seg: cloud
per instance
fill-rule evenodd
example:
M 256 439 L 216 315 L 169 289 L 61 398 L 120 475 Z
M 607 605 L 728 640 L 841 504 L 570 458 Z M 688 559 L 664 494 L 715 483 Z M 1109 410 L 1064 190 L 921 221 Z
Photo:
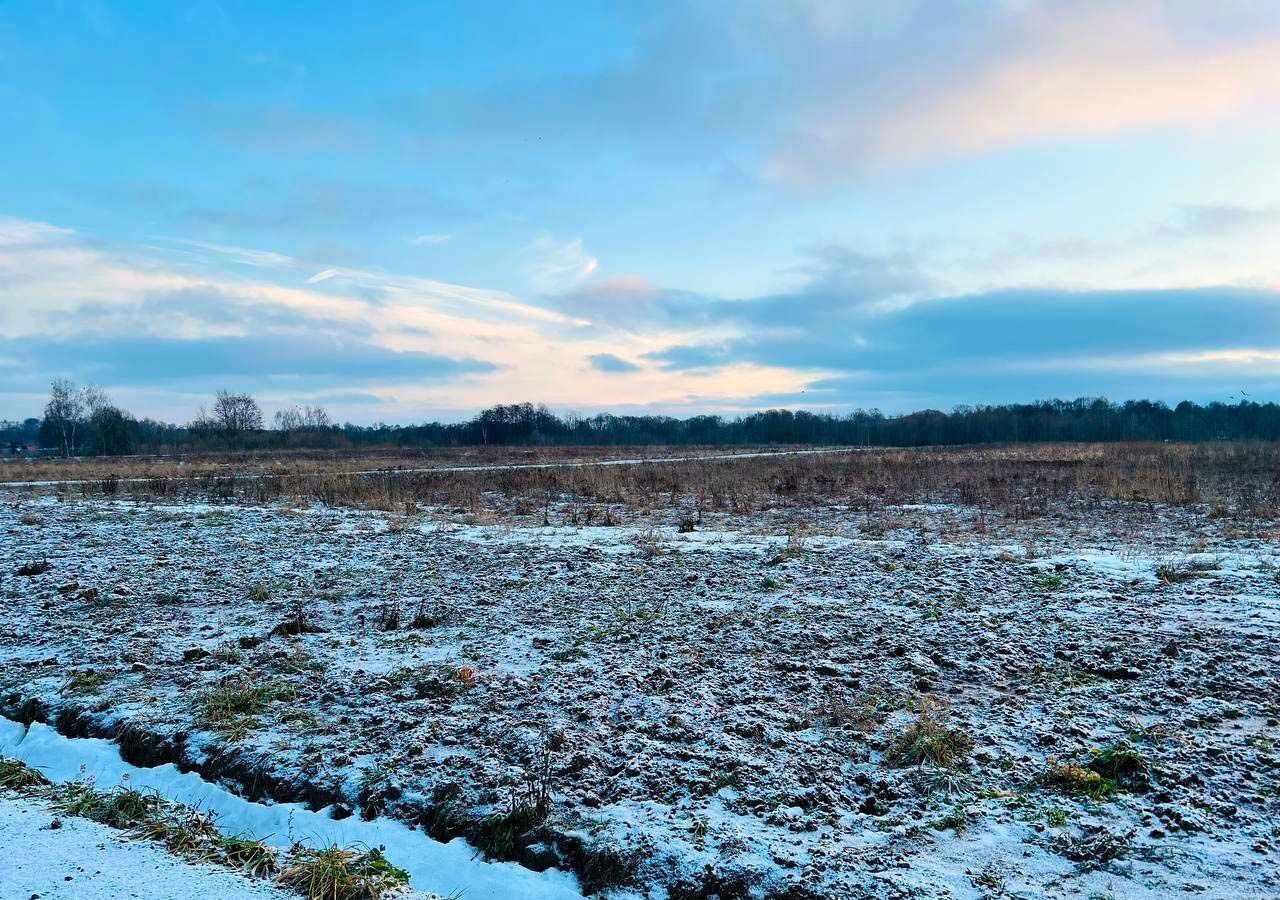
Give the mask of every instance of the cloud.
M 1270 206 L 1262 207 L 1225 204 L 1196 204 L 1181 207 L 1170 220 L 1152 228 L 1142 237 L 1153 240 L 1230 237 L 1241 233 L 1270 228 L 1280 224 L 1280 208 Z
M 708 2 L 631 9 L 616 15 L 628 52 L 602 55 L 581 66 L 500 77 L 468 88 L 434 87 L 384 103 L 383 118 L 422 129 L 425 152 L 441 156 L 483 153 L 489 164 L 519 171 L 526 148 L 590 146 L 594 153 L 695 170 L 715 180 L 724 172 L 735 190 L 764 181 L 784 187 L 823 185 L 888 169 L 985 154 L 1050 140 L 1104 139 L 1157 129 L 1193 130 L 1239 121 L 1252 125 L 1274 115 L 1280 102 L 1280 11 L 1272 4 L 1245 2 L 1201 4 L 1167 0 L 1053 0 L 949 4 L 941 15 L 936 0 L 774 2 L 742 0 L 727 17 L 722 3 Z M 521 146 L 521 156 L 503 157 L 505 146 Z M 548 151 L 538 161 L 554 164 L 558 159 Z M 438 122 L 450 122 L 449 134 L 439 134 Z
M 262 268 L 290 268 L 297 265 L 297 261 L 291 257 L 283 254 L 203 241 L 183 239 L 173 239 L 175 243 L 214 253 L 244 265 Z
M 311 401 L 354 393 L 377 402 L 332 401 L 337 414 L 405 421 L 432 415 L 455 415 L 516 397 L 532 397 L 578 409 L 633 405 L 731 404 L 735 398 L 771 390 L 800 390 L 804 377 L 778 367 L 738 364 L 702 373 L 668 372 L 634 362 L 659 342 L 639 332 L 584 336 L 585 319 L 502 292 L 391 273 L 311 264 L 271 250 L 208 242 L 177 241 L 107 250 L 65 230 L 27 224 L 6 231 L 22 237 L 22 246 L 0 247 L 0 358 L 11 362 L 0 382 L 0 415 L 24 415 L 37 405 L 49 379 L 62 374 L 103 384 L 138 414 L 184 420 L 210 391 L 227 384 L 257 392 L 267 404 Z M 588 369 L 570 363 L 590 357 Z
M 1138 385 L 1170 400 L 1174 385 L 1198 382 L 1199 396 L 1208 384 L 1267 387 L 1280 379 L 1280 292 L 1223 287 L 1164 290 L 1088 291 L 1028 289 L 923 299 L 898 307 L 877 310 L 860 300 L 813 290 L 717 306 L 735 324 L 737 336 L 726 341 L 672 345 L 647 355 L 668 369 L 694 372 L 744 364 L 828 374 L 811 378 L 811 401 L 853 402 L 871 392 L 882 399 L 895 389 L 940 405 L 1025 399 L 1031 396 L 1098 394 L 1107 386 L 1122 396 L 1133 396 Z M 788 309 L 784 327 L 778 327 L 781 309 Z
M 548 235 L 543 235 L 528 244 L 522 252 L 525 259 L 524 271 L 533 289 L 542 294 L 557 294 L 571 291 L 592 275 L 599 267 L 599 261 L 585 252 L 581 238 L 559 241 Z
M 268 389 L 280 382 L 303 384 L 307 390 L 344 385 L 436 379 L 495 371 L 496 364 L 424 353 L 401 352 L 364 342 L 325 337 L 281 334 L 267 337 L 245 336 L 182 340 L 159 337 L 57 338 L 31 335 L 21 340 L 0 341 L 0 354 L 17 358 L 28 372 L 57 371 L 81 381 L 124 387 L 166 385 L 211 391 L 225 385 L 243 386 L 251 390 Z
M 74 232 L 70 229 L 57 227 L 44 222 L 26 220 L 8 217 L 0 217 L 0 247 L 19 247 L 46 244 L 70 237 Z
M 687 328 L 696 327 L 706 319 L 708 308 L 704 298 L 692 293 L 662 288 L 639 276 L 619 276 L 593 280 L 570 291 L 549 297 L 548 302 L 560 311 L 585 323 L 601 327 L 648 330 L 663 326 Z
M 985 153 L 1048 139 L 1103 138 L 1142 130 L 1197 127 L 1275 108 L 1280 98 L 1280 38 L 1273 18 L 1244 33 L 1221 34 L 1234 14 L 1226 9 L 1140 0 L 1124 3 L 1047 0 L 992 8 L 984 15 L 957 15 L 954 30 L 940 38 L 947 51 L 922 58 L 919 65 L 888 66 L 864 79 L 837 78 L 806 101 L 793 136 L 771 155 L 767 169 L 777 177 L 804 183 L 820 182 L 880 167 Z
M 25 414 L 51 376 L 65 374 L 130 393 L 141 413 L 179 409 L 223 384 L 259 390 L 272 402 L 359 394 L 368 402 L 342 401 L 355 415 L 414 418 L 413 410 L 472 409 L 525 396 L 583 410 L 637 405 L 690 411 L 741 408 L 756 400 L 814 406 L 880 405 L 890 409 L 1100 393 L 1206 398 L 1245 388 L 1261 397 L 1280 383 L 1280 292 L 1224 286 L 1073 290 L 1045 287 L 951 292 L 932 273 L 925 257 L 907 253 L 871 253 L 831 244 L 810 246 L 784 275 L 794 286 L 758 297 L 718 297 L 662 287 L 640 276 L 593 278 L 531 304 L 512 294 L 385 272 L 307 263 L 277 251 L 187 240 L 142 248 L 104 249 L 66 229 L 44 223 L 0 221 L 0 358 L 6 374 L 0 392 L 6 415 Z M 1252 228 L 1270 215 L 1265 208 L 1189 207 L 1169 221 L 1188 231 Z M 565 245 L 551 241 L 543 250 L 554 256 Z M 581 262 L 586 256 L 578 245 L 569 255 Z
M 438 245 L 448 242 L 451 238 L 451 234 L 433 233 L 415 235 L 408 238 L 408 242 L 418 245 Z
M 612 353 L 598 353 L 587 356 L 589 363 L 594 370 L 605 373 L 624 373 L 640 371 L 641 367 Z

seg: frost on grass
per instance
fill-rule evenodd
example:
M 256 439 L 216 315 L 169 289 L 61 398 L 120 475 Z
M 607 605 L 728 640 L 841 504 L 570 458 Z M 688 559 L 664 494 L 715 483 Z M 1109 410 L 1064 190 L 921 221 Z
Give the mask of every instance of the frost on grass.
M 21 761 L 0 756 L 0 789 L 39 801 L 61 815 L 86 819 L 124 832 L 124 837 L 155 842 L 179 857 L 196 862 L 221 865 L 254 878 L 271 878 L 311 900 L 373 900 L 399 892 L 408 885 L 409 875 L 389 862 L 380 848 L 309 847 L 298 844 L 284 854 L 258 839 L 222 833 L 214 815 L 164 798 L 157 793 L 123 785 L 103 790 L 92 779 L 53 783 Z
M 106 501 L 21 502 L 0 508 L 0 550 L 17 563 L 0 572 L 0 696 L 12 716 L 29 703 L 83 731 L 115 735 L 126 724 L 145 737 L 127 742 L 139 756 L 164 752 L 277 799 L 332 806 L 338 815 L 413 822 L 443 841 L 462 836 L 487 857 L 574 870 L 589 890 L 664 889 L 671 895 L 971 897 L 976 892 L 1159 897 L 1201 885 L 1200 896 L 1276 896 L 1280 610 L 1275 534 L 1198 511 L 1122 501 L 1038 506 L 1034 515 L 936 503 L 906 507 L 818 505 L 722 512 L 665 510 L 657 497 L 645 516 L 611 505 L 607 525 L 571 500 L 520 505 L 486 496 L 492 514 L 456 507 L 376 513 L 315 507 L 155 507 Z M 322 884 L 342 858 L 376 881 L 364 861 L 320 852 L 310 861 Z M 255 848 L 223 844 L 217 852 L 255 869 Z M 57 568 L 20 577 L 17 565 L 48 558 Z M 39 515 L 40 528 L 21 527 L 21 515 Z

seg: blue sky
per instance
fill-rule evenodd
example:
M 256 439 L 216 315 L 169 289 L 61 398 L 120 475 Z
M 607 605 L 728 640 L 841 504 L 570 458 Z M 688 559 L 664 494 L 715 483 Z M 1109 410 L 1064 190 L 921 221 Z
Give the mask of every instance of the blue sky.
M 100 384 L 134 412 L 184 421 L 219 387 L 253 390 L 267 406 L 319 402 L 351 421 L 460 418 L 489 403 L 530 399 L 577 411 L 729 412 L 776 404 L 826 409 L 910 409 L 1088 394 L 1195 400 L 1280 397 L 1280 10 L 1274 3 L 1047 0 L 566 4 L 520 3 L 17 2 L 0 5 L 0 366 L 0 416 L 34 415 L 53 376 Z

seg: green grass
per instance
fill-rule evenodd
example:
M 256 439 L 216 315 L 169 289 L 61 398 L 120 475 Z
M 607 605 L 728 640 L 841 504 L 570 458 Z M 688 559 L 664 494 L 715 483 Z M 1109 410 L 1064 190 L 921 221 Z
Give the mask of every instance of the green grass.
M 204 714 L 207 721 L 216 724 L 241 716 L 253 716 L 261 713 L 273 702 L 296 700 L 296 690 L 289 684 L 269 682 L 249 685 L 237 684 L 220 686 L 208 692 L 203 699 Z
M 1151 764 L 1144 754 L 1127 742 L 1122 741 L 1096 750 L 1088 764 L 1089 769 L 1119 785 L 1134 788 L 1144 787 L 1149 783 L 1152 770 Z
M 48 786 L 49 782 L 39 771 L 18 760 L 0 756 L 0 788 L 16 791 L 24 791 Z
M 12 790 L 36 790 L 62 815 L 84 818 L 126 831 L 130 837 L 159 842 L 169 851 L 189 859 L 220 864 L 256 878 L 266 878 L 279 871 L 277 880 L 311 900 L 375 900 L 399 892 L 408 885 L 408 874 L 387 860 L 381 849 L 331 847 L 319 848 L 295 847 L 282 867 L 277 852 L 261 840 L 219 833 L 213 815 L 165 800 L 157 795 L 123 786 L 100 792 L 91 779 L 52 785 L 38 772 L 20 761 L 0 757 L 0 787 Z M 511 821 L 507 827 L 522 833 L 546 815 L 533 809 L 534 821 Z M 235 707 L 241 710 L 252 707 L 252 702 Z
M 225 864 L 230 867 L 238 869 L 253 877 L 265 877 L 275 871 L 277 864 L 275 852 L 262 841 L 239 837 L 224 836 L 219 839 L 218 846 Z
M 491 814 L 481 822 L 477 843 L 486 856 L 501 859 L 511 859 L 519 846 L 521 836 L 542 822 L 546 815 L 545 810 L 539 810 L 534 803 L 515 803 L 507 812 Z
M 923 715 L 919 721 L 911 725 L 895 738 L 885 752 L 885 763 L 892 767 L 921 766 L 928 764 L 944 768 L 954 766 L 972 751 L 974 743 L 970 736 L 962 732 L 948 728 L 935 719 Z
M 953 830 L 958 838 L 963 835 L 967 829 L 967 819 L 963 806 L 956 806 L 951 812 L 928 823 L 928 827 L 936 831 Z
M 279 702 L 288 703 L 296 699 L 297 693 L 293 686 L 284 682 L 264 682 L 252 683 L 246 680 L 220 685 L 205 693 L 200 700 L 202 721 L 211 728 L 215 729 L 227 740 L 233 742 L 243 739 L 258 723 L 256 717 L 264 712 L 273 704 Z
M 162 811 L 164 804 L 159 795 L 122 787 L 109 793 L 106 805 L 107 820 L 103 823 L 118 828 L 132 828 L 144 823 Z
M 1116 782 L 1089 768 L 1075 764 L 1051 764 L 1041 778 L 1044 783 L 1053 787 L 1068 795 L 1088 797 L 1095 800 L 1103 800 L 1116 790 Z
M 65 694 L 93 694 L 99 692 L 105 680 L 101 674 L 91 670 L 86 670 L 79 672 L 73 673 L 63 685 L 59 692 Z
M 726 788 L 738 789 L 742 787 L 742 783 L 739 775 L 736 771 L 718 770 L 712 773 L 712 781 L 713 793 Z
M 1039 574 L 1033 578 L 1033 584 L 1039 589 L 1043 591 L 1055 591 L 1062 587 L 1065 582 L 1065 574 L 1057 572 L 1047 572 Z
M 58 785 L 53 788 L 50 798 L 54 806 L 64 814 L 86 818 L 99 822 L 105 822 L 107 815 L 107 795 L 98 791 L 91 781 L 76 781 Z
M 277 880 L 296 890 L 309 900 L 373 900 L 403 889 L 408 883 L 408 873 L 390 863 L 383 854 L 381 848 L 365 850 L 332 846 L 324 849 L 304 848 L 296 851 L 281 871 Z

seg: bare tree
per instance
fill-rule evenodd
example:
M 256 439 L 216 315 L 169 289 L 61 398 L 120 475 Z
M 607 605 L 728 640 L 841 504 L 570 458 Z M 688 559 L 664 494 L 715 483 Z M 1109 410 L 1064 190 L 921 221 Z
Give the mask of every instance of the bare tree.
M 62 457 L 67 457 L 76 449 L 76 434 L 85 413 L 85 396 L 69 379 L 55 379 L 51 385 L 50 398 L 45 408 L 45 427 L 56 436 Z
M 102 453 L 106 440 L 106 431 L 115 425 L 113 412 L 118 412 L 103 388 L 93 385 L 87 385 L 80 390 L 86 422 L 98 453 Z
M 228 442 L 231 446 L 239 448 L 247 434 L 261 430 L 263 426 L 263 416 L 258 403 L 249 394 L 232 394 L 224 390 L 217 393 L 212 416 L 214 426 Z
M 324 407 L 306 405 L 288 407 L 275 412 L 274 421 L 276 430 L 287 433 L 298 431 L 321 431 L 331 427 L 332 421 Z

